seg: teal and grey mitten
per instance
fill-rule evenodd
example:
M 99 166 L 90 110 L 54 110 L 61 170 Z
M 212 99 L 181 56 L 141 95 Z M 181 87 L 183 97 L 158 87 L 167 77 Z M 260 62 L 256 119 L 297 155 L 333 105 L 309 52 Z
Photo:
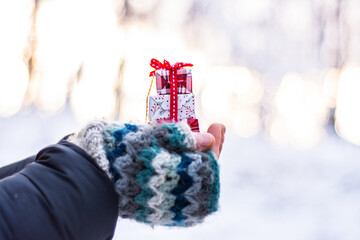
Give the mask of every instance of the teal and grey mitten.
M 191 226 L 203 221 L 204 217 L 216 211 L 218 207 L 219 189 L 219 167 L 213 153 L 197 151 L 194 139 L 188 126 L 183 123 L 169 124 L 169 123 L 156 126 L 109 123 L 102 121 L 96 121 L 89 124 L 80 131 L 72 141 L 86 151 L 108 175 L 113 182 L 119 198 L 119 216 L 132 219 L 153 225 L 180 226 Z

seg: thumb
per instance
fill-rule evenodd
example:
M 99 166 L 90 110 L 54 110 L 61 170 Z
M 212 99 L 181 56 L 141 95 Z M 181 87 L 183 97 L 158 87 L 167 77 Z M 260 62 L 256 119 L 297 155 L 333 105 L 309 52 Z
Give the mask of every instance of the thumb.
M 195 133 L 194 135 L 196 144 L 196 148 L 201 151 L 204 151 L 211 150 L 214 144 L 215 140 L 214 136 L 212 134 L 208 133 Z

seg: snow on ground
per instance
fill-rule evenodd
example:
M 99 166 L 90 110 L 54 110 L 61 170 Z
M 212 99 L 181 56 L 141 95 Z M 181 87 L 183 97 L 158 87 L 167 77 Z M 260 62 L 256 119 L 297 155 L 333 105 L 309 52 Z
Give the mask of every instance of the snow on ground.
M 231 240 L 235 239 L 258 240 L 268 239 L 285 240 L 360 240 L 360 148 L 344 141 L 335 135 L 330 134 L 316 147 L 310 150 L 297 150 L 291 147 L 279 147 L 260 136 L 250 139 L 242 139 L 228 131 L 220 162 L 221 166 L 221 188 L 220 211 L 206 219 L 205 223 L 192 228 L 186 229 L 159 227 L 152 228 L 132 221 L 119 219 L 114 239 L 173 239 L 216 239 Z M 54 116 L 43 116 L 35 111 L 29 114 L 19 114 L 13 117 L 0 120 L 0 165 L 4 165 L 37 153 L 42 148 L 50 144 L 55 143 L 65 135 L 80 129 L 69 110 L 65 109 L 64 113 Z

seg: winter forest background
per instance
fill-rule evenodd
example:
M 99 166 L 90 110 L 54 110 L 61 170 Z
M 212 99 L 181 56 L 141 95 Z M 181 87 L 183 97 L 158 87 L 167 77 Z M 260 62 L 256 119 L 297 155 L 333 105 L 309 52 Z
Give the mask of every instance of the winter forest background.
M 114 239 L 238 239 L 261 240 L 265 239 L 288 240 L 360 240 L 360 43 L 360 1 L 356 0 L 177 0 L 14 0 L 10 1 L 0 0 L 0 164 L 4 165 L 37 153 L 40 149 L 58 141 L 66 134 L 78 131 L 83 124 L 96 117 L 143 123 L 145 118 L 145 101 L 151 79 L 147 76 L 151 70 L 149 63 L 151 58 L 166 59 L 173 63 L 180 61 L 193 63 L 193 86 L 196 97 L 196 111 L 202 131 L 212 122 L 224 122 L 227 126 L 227 136 L 220 162 L 222 191 L 220 211 L 207 219 L 206 223 L 190 229 L 151 228 L 128 220 L 119 220 Z

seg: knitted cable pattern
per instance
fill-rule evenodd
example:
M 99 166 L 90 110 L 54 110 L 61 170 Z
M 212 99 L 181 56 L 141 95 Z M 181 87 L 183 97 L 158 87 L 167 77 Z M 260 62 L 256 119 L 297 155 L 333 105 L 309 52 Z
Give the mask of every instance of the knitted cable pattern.
M 157 126 L 110 123 L 102 121 L 90 122 L 72 141 L 90 154 L 96 161 L 99 166 L 106 172 L 113 182 L 119 197 L 119 216 L 132 219 L 153 225 L 180 226 L 192 226 L 203 221 L 204 217 L 216 211 L 218 207 L 219 189 L 219 167 L 212 151 L 202 152 L 196 150 L 195 141 L 187 124 L 183 123 L 157 125 Z

